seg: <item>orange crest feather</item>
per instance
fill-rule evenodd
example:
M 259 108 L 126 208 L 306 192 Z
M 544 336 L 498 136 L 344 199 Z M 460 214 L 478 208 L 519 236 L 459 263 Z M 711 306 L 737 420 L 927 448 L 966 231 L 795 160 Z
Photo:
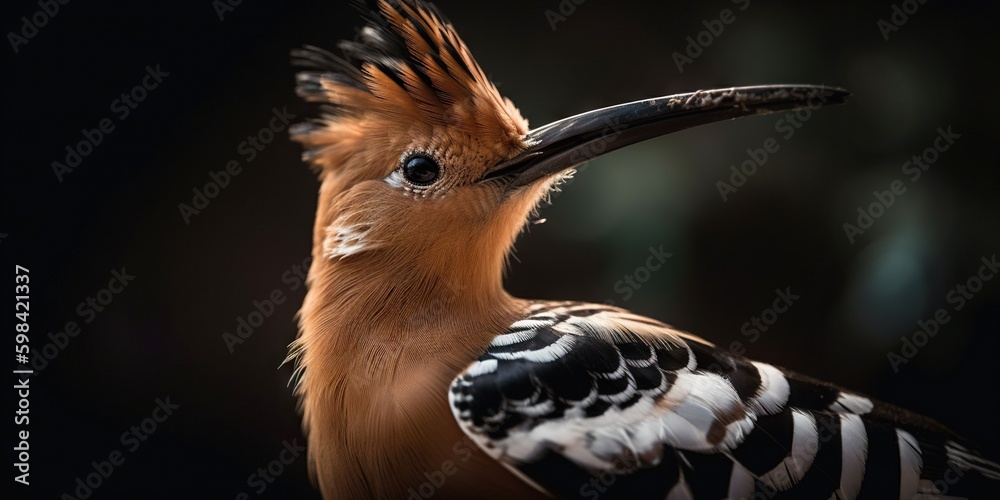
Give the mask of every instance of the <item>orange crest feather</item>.
M 308 148 L 303 158 L 323 170 L 337 168 L 360 150 L 363 140 L 376 136 L 388 140 L 404 138 L 416 132 L 426 135 L 441 127 L 467 135 L 481 145 L 501 152 L 519 149 L 528 124 L 512 103 L 501 95 L 479 66 L 453 27 L 433 5 L 419 0 L 377 0 L 377 8 L 364 13 L 368 23 L 354 40 L 339 43 L 343 58 L 312 46 L 293 51 L 294 62 L 311 69 L 298 74 L 297 93 L 306 100 L 326 104 L 320 117 L 293 127 L 291 137 Z

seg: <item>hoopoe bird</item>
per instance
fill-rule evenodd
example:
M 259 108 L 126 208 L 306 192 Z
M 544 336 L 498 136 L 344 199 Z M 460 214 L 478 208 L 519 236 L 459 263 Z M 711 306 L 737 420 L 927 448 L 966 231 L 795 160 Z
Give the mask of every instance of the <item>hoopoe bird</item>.
M 518 299 L 505 292 L 502 278 L 514 241 L 539 203 L 573 168 L 595 156 L 650 138 L 721 120 L 846 100 L 847 91 L 827 86 L 785 85 L 731 88 L 648 99 L 592 111 L 531 130 L 511 101 L 501 96 L 451 25 L 434 6 L 419 0 L 376 0 L 355 40 L 341 42 L 342 57 L 312 46 L 293 51 L 294 61 L 308 69 L 297 75 L 297 93 L 308 101 L 323 103 L 322 115 L 291 130 L 321 179 L 308 291 L 300 312 L 300 334 L 290 351 L 308 444 L 310 470 L 324 498 L 705 498 L 911 499 L 955 497 L 959 477 L 974 475 L 1000 480 L 1000 466 L 979 456 L 940 423 L 870 398 L 763 362 L 746 359 L 658 321 L 607 305 Z

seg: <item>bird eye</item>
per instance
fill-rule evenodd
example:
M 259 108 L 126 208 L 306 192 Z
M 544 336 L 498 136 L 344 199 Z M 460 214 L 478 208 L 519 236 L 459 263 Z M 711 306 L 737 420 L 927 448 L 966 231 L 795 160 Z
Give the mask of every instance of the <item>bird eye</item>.
M 439 178 L 440 174 L 440 167 L 433 159 L 423 154 L 417 154 L 406 159 L 403 165 L 403 173 L 406 179 L 413 184 L 424 186 L 431 184 Z

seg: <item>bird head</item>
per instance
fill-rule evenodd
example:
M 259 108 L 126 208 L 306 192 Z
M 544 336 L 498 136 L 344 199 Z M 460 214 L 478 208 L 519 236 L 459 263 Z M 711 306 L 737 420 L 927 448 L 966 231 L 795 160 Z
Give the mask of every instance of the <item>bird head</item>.
M 655 98 L 595 110 L 531 130 L 512 102 L 501 96 L 452 26 L 433 5 L 417 0 L 380 0 L 363 14 L 367 21 L 354 40 L 341 42 L 342 57 L 311 46 L 293 52 L 293 59 L 309 69 L 298 75 L 298 93 L 307 100 L 324 104 L 322 116 L 292 128 L 292 137 L 307 147 L 303 157 L 314 165 L 322 179 L 313 250 L 324 269 L 356 270 L 360 273 L 347 281 L 363 281 L 362 270 L 380 269 L 391 274 L 394 282 L 447 283 L 469 290 L 501 290 L 502 271 L 515 239 L 545 195 L 577 166 L 594 157 L 646 139 L 714 121 L 805 106 L 841 102 L 848 95 L 840 89 L 797 85 L 732 88 Z

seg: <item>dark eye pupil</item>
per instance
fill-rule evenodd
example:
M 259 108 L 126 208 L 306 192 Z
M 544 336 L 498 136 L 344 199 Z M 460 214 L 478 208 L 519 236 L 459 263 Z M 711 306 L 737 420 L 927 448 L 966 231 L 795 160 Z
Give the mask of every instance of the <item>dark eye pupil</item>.
M 403 170 L 405 178 L 412 183 L 420 185 L 426 185 L 432 183 L 438 179 L 440 171 L 439 165 L 431 159 L 422 155 L 418 155 L 407 159 Z

